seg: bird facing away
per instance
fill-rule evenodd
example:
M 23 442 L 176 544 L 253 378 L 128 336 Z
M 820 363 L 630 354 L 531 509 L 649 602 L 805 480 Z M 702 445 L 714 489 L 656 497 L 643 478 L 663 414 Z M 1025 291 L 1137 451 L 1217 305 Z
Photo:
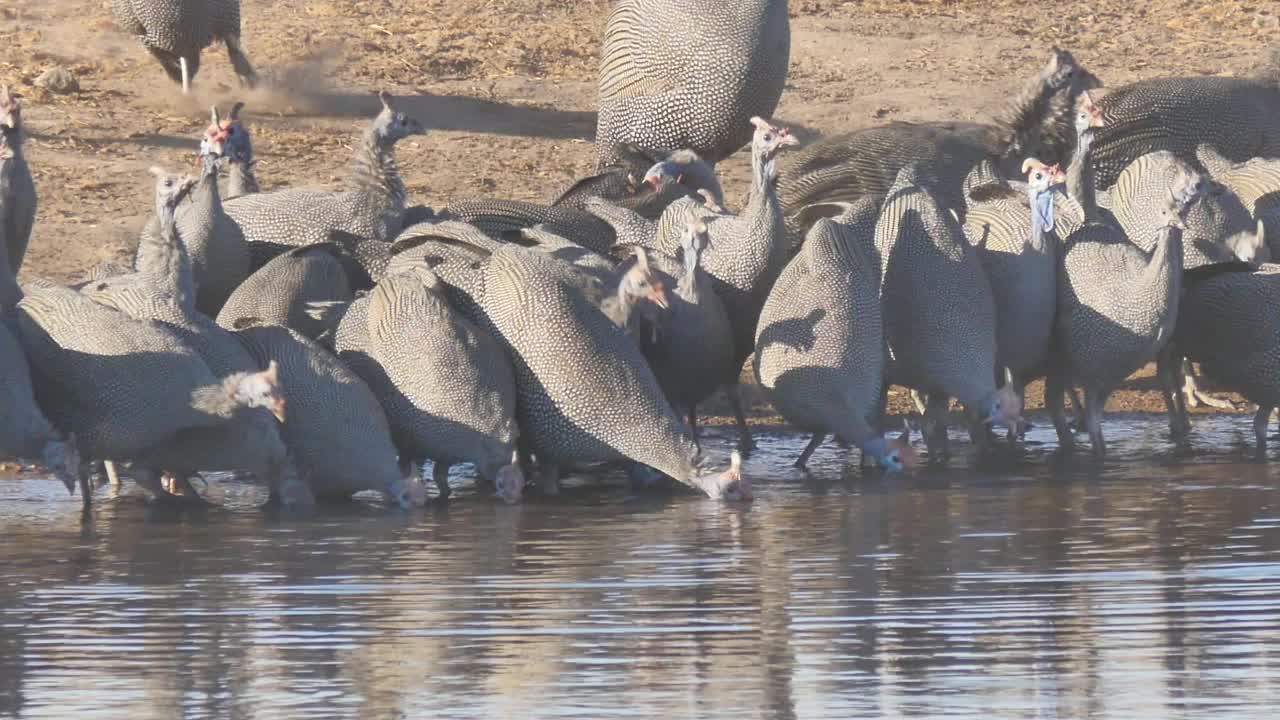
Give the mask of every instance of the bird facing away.
M 878 270 L 868 253 L 874 234 L 879 205 L 865 198 L 834 220 L 822 219 L 810 230 L 799 254 L 791 260 L 771 292 L 760 318 L 754 367 L 757 378 L 773 404 L 789 423 L 814 434 L 795 465 L 804 470 L 811 454 L 829 434 L 856 445 L 888 471 L 903 470 L 915 462 L 907 437 L 887 439 L 874 430 L 884 378 L 885 357 Z
M 112 0 L 112 9 L 117 23 L 124 31 L 139 38 L 145 48 L 153 55 L 173 81 L 180 84 L 184 94 L 188 94 L 199 68 L 202 50 L 219 41 L 225 44 L 234 70 L 243 86 L 251 88 L 257 85 L 257 75 L 240 46 L 240 0 Z
M 790 52 L 790 32 L 786 0 L 621 0 L 614 5 L 605 30 L 599 84 L 599 113 L 596 136 L 597 165 L 601 169 L 618 157 L 617 147 L 627 142 L 653 152 L 690 148 L 713 166 L 751 141 L 747 121 L 751 116 L 772 117 L 786 81 Z

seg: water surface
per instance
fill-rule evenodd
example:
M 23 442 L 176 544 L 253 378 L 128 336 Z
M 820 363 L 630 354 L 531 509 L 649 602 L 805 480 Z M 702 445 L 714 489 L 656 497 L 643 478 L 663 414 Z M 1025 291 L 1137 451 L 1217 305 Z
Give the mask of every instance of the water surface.
M 135 491 L 101 499 L 88 515 L 51 479 L 0 480 L 0 716 L 27 718 L 829 718 L 876 717 L 1019 718 L 1274 718 L 1280 689 L 1280 467 L 1251 461 L 1247 418 L 1202 420 L 1194 438 L 1200 453 L 1175 452 L 1155 421 L 1108 421 L 1113 458 L 1104 465 L 1052 462 L 1049 430 L 1036 429 L 1026 461 L 979 471 L 962 456 L 951 467 L 888 480 L 841 468 L 843 450 L 820 449 L 807 479 L 788 469 L 804 438 L 769 434 L 745 468 L 757 479 L 755 503 L 731 508 L 690 496 L 631 499 L 618 477 L 607 487 L 570 481 L 565 497 L 512 507 L 470 493 L 462 476 L 455 502 L 406 514 L 369 502 L 297 517 L 257 510 L 263 494 L 254 486 L 220 481 L 208 492 L 223 508 L 183 513 L 150 505 Z M 722 456 L 727 440 L 717 437 L 706 446 Z

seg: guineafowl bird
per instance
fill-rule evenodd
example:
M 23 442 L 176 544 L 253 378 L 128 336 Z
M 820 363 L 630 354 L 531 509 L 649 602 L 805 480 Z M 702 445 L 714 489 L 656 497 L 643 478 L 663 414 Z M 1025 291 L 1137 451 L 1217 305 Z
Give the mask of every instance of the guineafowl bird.
M 752 116 L 768 117 L 774 113 L 786 81 L 790 52 L 790 32 L 786 0 L 741 0 L 729 4 L 712 0 L 621 0 L 614 5 L 605 30 L 601 61 L 596 146 L 598 167 L 602 168 L 617 158 L 617 147 L 626 142 L 650 150 L 692 149 L 713 166 L 749 142 L 751 136 L 746 122 Z
M 1206 77 L 1171 77 L 1143 80 L 1112 90 L 1099 101 L 1106 123 L 1095 143 L 1093 159 L 1097 172 L 1098 187 L 1105 190 L 1115 184 L 1123 171 L 1138 158 L 1156 151 L 1167 151 L 1186 163 L 1195 162 L 1197 146 L 1210 144 L 1224 157 L 1234 162 L 1243 162 L 1255 157 L 1280 158 L 1280 67 L 1272 66 L 1254 78 Z
M 519 466 L 512 464 L 516 437 L 514 372 L 509 358 L 495 340 L 456 312 L 444 296 L 444 283 L 421 262 L 408 270 L 384 277 L 368 296 L 353 301 L 337 327 L 333 344 L 341 359 L 368 383 L 386 411 L 402 464 L 433 460 L 433 478 L 443 498 L 449 496 L 448 473 L 451 463 L 474 462 L 479 476 L 496 487 L 500 496 L 508 502 L 519 501 L 525 481 Z
M 880 289 L 886 338 L 890 351 L 889 381 L 927 394 L 926 439 L 933 459 L 943 459 L 949 454 L 946 429 L 949 396 L 958 398 L 970 416 L 971 433 L 985 450 L 985 422 L 1013 428 L 1020 419 L 1021 403 L 1010 384 L 996 390 L 996 309 L 991 288 L 975 249 L 969 246 L 955 217 L 942 206 L 918 165 L 904 167 L 883 206 L 874 235 L 881 273 Z
M 391 241 L 403 227 L 406 192 L 394 159 L 394 147 L 399 140 L 426 132 L 421 123 L 397 109 L 392 97 L 383 91 L 379 96 L 383 108 L 365 130 L 358 142 L 343 191 L 297 188 L 242 195 L 224 202 L 224 210 L 240 227 L 247 242 L 295 246 L 327 242 L 335 229 L 363 238 Z
M 1226 187 L 1236 195 L 1259 224 L 1258 232 L 1266 237 L 1267 256 L 1254 259 L 1260 262 L 1269 262 L 1273 259 L 1280 259 L 1280 158 L 1265 158 L 1255 157 L 1243 162 L 1232 162 L 1208 144 L 1196 148 L 1196 158 L 1212 180 Z
M 1150 252 L 1158 231 L 1166 222 L 1159 209 L 1171 189 L 1185 198 L 1184 229 L 1182 233 L 1184 269 L 1239 259 L 1246 262 L 1257 262 L 1269 257 L 1264 227 L 1254 219 L 1237 196 L 1225 187 L 1217 184 L 1169 151 L 1156 151 L 1140 157 L 1123 170 L 1108 193 L 1110 209 L 1125 234 L 1144 251 Z
M 670 306 L 648 314 L 637 333 L 641 348 L 667 399 L 676 410 L 686 413 L 698 448 L 697 405 L 710 397 L 735 369 L 732 327 L 723 303 L 714 290 L 712 279 L 701 267 L 701 257 L 707 250 L 710 240 L 706 224 L 692 215 L 686 221 L 686 228 L 679 260 L 655 252 L 651 263 L 658 278 L 668 287 L 674 289 L 668 296 Z
M 579 180 L 558 195 L 551 205 L 584 209 L 589 198 L 598 198 L 614 202 L 634 210 L 650 219 L 655 219 L 668 204 L 677 197 L 704 191 L 711 193 L 718 203 L 723 202 L 723 191 L 712 167 L 691 150 L 679 150 L 662 157 L 628 146 L 620 158 L 595 174 Z M 669 183 L 660 182 L 669 178 Z
M 1049 351 L 1056 307 L 1057 269 L 1059 251 L 1055 217 L 1055 195 L 1050 188 L 1065 182 L 1065 174 L 1056 166 L 1049 166 L 1032 157 L 1023 163 L 1026 183 L 994 182 L 967 190 L 969 207 L 963 227 L 969 243 L 975 247 L 993 293 L 996 311 L 997 366 L 1007 371 L 1014 389 L 1022 399 L 1027 380 L 1041 368 Z M 1017 428 L 1010 428 L 1010 439 L 1016 438 Z
M 905 437 L 887 439 L 875 430 L 885 370 L 885 350 L 879 288 L 879 274 L 874 257 L 870 257 L 879 205 L 869 198 L 856 203 L 835 219 L 822 219 L 810 230 L 799 254 L 791 260 L 773 288 L 760 317 L 754 366 L 757 380 L 781 415 L 791 424 L 814 435 L 794 465 L 803 470 L 812 454 L 829 433 L 856 446 L 890 472 L 904 469 L 914 464 L 914 453 Z
M 219 41 L 225 44 L 234 70 L 242 85 L 251 88 L 257 85 L 257 75 L 240 46 L 240 0 L 112 0 L 112 8 L 116 21 L 123 30 L 138 37 L 144 46 L 160 63 L 171 79 L 181 85 L 183 94 L 187 94 L 199 69 L 202 50 Z
M 7 241 L 7 227 L 0 222 L 0 457 L 39 458 L 47 469 L 65 485 L 70 493 L 74 493 L 80 466 L 80 460 L 75 439 L 58 432 L 35 401 L 29 365 L 18 338 L 10 328 L 14 307 L 23 296 L 10 265 L 8 253 L 3 251 Z M 14 159 L 0 154 L 0 174 L 7 170 L 2 166 Z
M 339 247 L 329 242 L 297 248 L 276 257 L 251 275 L 230 296 L 217 315 L 217 323 L 227 329 L 233 329 L 238 318 L 254 317 L 262 324 L 289 327 L 310 338 L 316 338 L 326 328 L 308 312 L 309 304 L 350 301 L 354 295 Z
M 1195 197 L 1170 190 L 1154 212 L 1165 222 L 1156 234 L 1150 256 L 1111 225 L 1092 223 L 1083 226 L 1066 238 L 1059 281 L 1058 302 L 1056 368 L 1050 371 L 1045 390 L 1046 403 L 1050 405 L 1062 449 L 1070 450 L 1075 441 L 1061 411 L 1063 391 L 1070 382 L 1085 389 L 1083 412 L 1095 457 L 1106 455 L 1101 421 L 1106 399 L 1130 374 L 1156 358 L 1171 338 L 1176 323 L 1183 263 L 1182 214 Z
M 256 162 L 253 157 L 251 136 L 239 114 L 244 106 L 244 102 L 236 102 L 225 119 L 219 120 L 217 128 L 211 127 L 207 130 L 201 146 L 202 154 L 211 153 L 225 158 L 229 168 L 227 188 L 223 198 L 228 199 L 259 192 L 259 186 L 253 167 Z
M 1185 272 L 1174 339 L 1176 353 L 1199 363 L 1202 374 L 1228 389 L 1238 392 L 1259 406 L 1253 422 L 1258 454 L 1264 453 L 1267 443 L 1266 431 L 1271 414 L 1280 403 L 1280 316 L 1274 309 L 1280 305 L 1280 266 L 1268 264 L 1256 269 L 1236 264 L 1223 266 L 1211 266 Z
M 898 122 L 820 139 L 785 163 L 779 185 L 780 201 L 792 225 L 790 229 L 796 240 L 804 235 L 797 216 L 810 204 L 829 202 L 849 202 L 863 196 L 884 197 L 904 166 L 917 163 L 925 181 L 934 187 L 944 207 L 963 213 L 962 183 L 971 169 L 985 158 L 995 157 L 999 171 L 1006 179 L 1015 177 L 1024 158 L 1034 156 L 1051 163 L 1064 161 L 1073 141 L 1072 125 L 1076 99 L 1082 92 L 1101 85 L 1100 81 L 1081 66 L 1069 52 L 1055 47 L 1046 66 L 1029 81 L 996 124 Z
M 0 250 L 7 252 L 9 267 L 14 275 L 21 269 L 33 226 L 37 203 L 37 197 L 30 169 L 23 153 L 24 132 L 20 103 L 7 85 L 0 87 L 0 163 L 0 219 L 6 239 Z
M 739 215 L 718 214 L 708 210 L 699 202 L 687 199 L 671 204 L 659 219 L 654 248 L 670 256 L 679 252 L 690 212 L 707 225 L 710 246 L 701 257 L 702 268 L 713 279 L 714 290 L 724 303 L 732 324 L 735 365 L 722 381 L 728 392 L 738 425 L 740 450 L 747 452 L 754 446 L 737 390 L 739 369 L 754 349 L 757 319 L 770 289 L 787 261 L 786 231 L 776 192 L 777 158 L 781 151 L 799 144 L 787 129 L 756 117 L 750 120 L 755 129 L 752 142 L 752 183 L 747 205 Z
M 200 158 L 201 170 L 198 182 L 190 194 L 191 202 L 180 207 L 177 212 L 177 230 L 189 259 L 196 290 L 196 309 L 210 317 L 216 317 L 224 303 L 249 275 L 250 261 L 249 249 L 240 227 L 224 212 L 218 182 L 218 169 L 224 151 L 237 149 L 214 107 L 211 111 L 211 123 L 202 142 Z M 143 230 L 143 237 L 134 266 L 141 269 L 146 260 L 144 249 L 152 244 L 147 242 L 147 237 L 159 234 L 158 217 L 154 215 Z
M 289 421 L 282 425 L 282 434 L 300 474 L 317 499 L 345 499 L 366 489 L 380 492 L 391 502 L 402 507 L 423 506 L 427 495 L 417 476 L 401 474 L 388 420 L 375 395 L 358 376 L 324 348 L 288 328 L 258 325 L 254 318 L 238 318 L 235 323 L 237 337 L 260 365 L 276 360 L 289 409 Z
M 150 259 L 134 277 L 119 277 L 85 285 L 81 292 L 101 304 L 112 307 L 138 320 L 162 322 L 189 344 L 218 378 L 264 370 L 230 333 L 197 309 L 190 264 L 172 212 L 163 201 L 170 185 L 189 181 L 153 168 L 157 178 L 157 228 L 154 235 L 144 236 L 139 252 Z M 288 506 L 312 504 L 309 488 L 299 478 L 275 423 L 284 421 L 283 397 L 280 405 L 268 409 L 249 407 L 238 409 L 232 421 L 222 426 L 194 428 L 179 432 L 169 442 L 135 458 L 135 462 L 169 471 L 183 485 L 196 471 L 245 470 L 271 489 L 272 495 Z M 269 364 L 266 378 L 277 384 L 277 371 Z

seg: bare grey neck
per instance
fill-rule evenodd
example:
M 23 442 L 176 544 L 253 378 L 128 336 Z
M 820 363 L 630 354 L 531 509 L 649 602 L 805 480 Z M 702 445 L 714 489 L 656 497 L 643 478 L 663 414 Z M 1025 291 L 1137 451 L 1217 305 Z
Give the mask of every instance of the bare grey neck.
M 373 208 L 404 210 L 406 192 L 394 156 L 394 144 L 381 135 L 376 128 L 370 127 L 364 134 L 354 154 L 347 182 L 347 190 L 363 197 Z
M 1092 129 L 1079 133 L 1075 150 L 1067 171 L 1067 193 L 1080 205 L 1086 222 L 1096 223 L 1101 221 L 1101 215 L 1097 205 L 1095 172 L 1092 165 L 1091 147 L 1095 134 Z
M 6 228 L 6 223 L 0 222 L 0 316 L 2 316 L 15 306 L 22 298 L 23 294 L 17 282 L 16 277 L 11 265 L 7 245 L 8 240 Z
M 252 161 L 246 161 L 232 160 L 230 164 L 227 196 L 233 198 L 250 194 L 258 193 L 260 189 L 252 167 Z
M 184 310 L 194 310 L 195 291 L 193 272 L 188 252 L 178 233 L 174 207 L 162 202 L 157 202 L 158 231 L 154 234 L 143 233 L 139 251 L 138 267 L 152 285 L 162 292 L 171 295 Z

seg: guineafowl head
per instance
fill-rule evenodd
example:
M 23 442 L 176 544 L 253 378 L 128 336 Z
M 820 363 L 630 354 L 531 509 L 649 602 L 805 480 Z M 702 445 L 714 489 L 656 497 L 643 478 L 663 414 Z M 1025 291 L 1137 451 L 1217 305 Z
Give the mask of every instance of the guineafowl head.
M 664 188 L 680 182 L 683 178 L 680 167 L 674 163 L 665 160 L 650 167 L 641 181 L 655 192 L 659 192 Z
M 42 450 L 42 460 L 45 467 L 67 487 L 69 493 L 74 494 L 81 462 L 75 436 L 70 434 L 65 440 L 51 440 L 46 442 Z
M 800 143 L 790 132 L 788 128 L 775 125 L 759 117 L 752 117 L 751 122 L 755 128 L 753 139 L 753 145 L 764 158 L 772 160 L 783 148 L 796 146 Z
M 273 359 L 266 370 L 255 373 L 247 373 L 240 376 L 235 381 L 233 396 L 236 402 L 242 406 L 264 408 L 268 410 L 281 422 L 285 422 L 287 402 L 279 382 L 278 365 Z
M 188 175 L 181 175 L 170 172 L 158 166 L 153 166 L 148 170 L 156 178 L 155 191 L 155 198 L 157 213 L 162 214 L 165 209 L 171 210 L 177 207 L 195 185 L 195 179 Z
M 697 263 L 698 259 L 710 246 L 710 238 L 708 228 L 705 222 L 691 211 L 686 219 L 686 227 L 681 240 L 681 248 L 684 255 L 684 261 Z
M 506 504 L 514 504 L 520 501 L 526 481 L 518 461 L 517 453 L 513 453 L 510 463 L 501 467 L 494 473 L 493 478 L 497 496 L 501 498 Z
M 1001 387 L 990 394 L 984 402 L 983 412 L 985 416 L 982 422 L 1009 428 L 1017 428 L 1022 419 L 1022 402 L 1010 379 L 1008 370 L 1006 370 L 1006 383 Z
M 1049 86 L 1056 90 L 1068 90 L 1074 95 L 1087 90 L 1097 88 L 1103 85 L 1099 78 L 1081 66 L 1069 51 L 1058 47 L 1054 47 L 1050 58 L 1042 74 Z
M 384 91 L 379 93 L 379 98 L 382 104 L 382 110 L 374 120 L 372 128 L 375 135 L 382 145 L 389 146 L 406 137 L 413 135 L 421 135 L 425 133 L 425 128 L 418 120 L 397 109 L 394 98 Z
M 427 501 L 427 490 L 415 471 L 405 478 L 398 478 L 384 489 L 389 500 L 393 503 L 404 509 L 424 506 Z
M 887 472 L 899 472 L 912 470 L 918 462 L 919 456 L 910 442 L 910 432 L 909 427 L 904 427 L 904 432 L 897 438 L 890 437 L 876 436 L 862 446 L 862 451 L 875 458 L 877 464 Z
M 1256 224 L 1256 228 L 1238 232 L 1226 238 L 1223 243 L 1240 261 L 1254 264 L 1269 263 L 1271 258 L 1266 239 L 1266 228 L 1264 220 L 1259 218 Z
M 657 277 L 649 263 L 647 254 L 643 248 L 636 247 L 634 251 L 636 262 L 622 277 L 619 282 L 618 292 L 619 298 L 632 303 L 647 301 L 664 310 L 668 308 L 669 304 L 664 283 Z
M 1077 100 L 1076 109 L 1075 128 L 1078 134 L 1082 134 L 1090 129 L 1103 127 L 1105 123 L 1101 109 L 1097 106 L 1089 92 L 1085 90 Z
M 220 117 L 216 106 L 211 107 L 210 125 L 206 128 L 204 137 L 201 142 L 200 151 L 201 155 L 212 155 L 216 157 L 223 157 L 240 162 L 249 162 L 252 156 L 249 135 L 238 117 L 239 110 L 243 107 L 244 103 L 236 103 L 225 120 Z
M 1022 165 L 1022 172 L 1026 176 L 1029 189 L 1042 193 L 1048 191 L 1051 187 L 1064 183 L 1066 179 L 1065 174 L 1058 165 L 1048 165 L 1035 158 L 1027 158 Z

